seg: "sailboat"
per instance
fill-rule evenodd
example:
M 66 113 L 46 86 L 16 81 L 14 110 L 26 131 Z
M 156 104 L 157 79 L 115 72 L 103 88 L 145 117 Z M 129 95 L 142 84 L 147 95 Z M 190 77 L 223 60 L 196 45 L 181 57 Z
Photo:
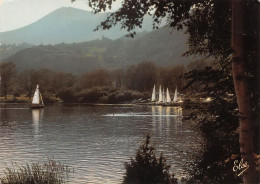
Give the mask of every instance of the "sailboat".
M 178 102 L 178 98 L 177 89 L 177 85 L 176 87 L 174 97 L 173 102 Z
M 39 85 L 37 85 L 33 98 L 31 106 L 31 108 L 35 109 L 36 108 L 43 108 L 44 106 L 43 100 L 41 94 L 39 90 Z
M 155 88 L 155 84 L 153 89 L 151 101 L 154 102 L 156 101 L 156 95 Z
M 161 86 L 160 84 L 159 91 L 159 98 L 158 102 L 162 102 L 163 100 L 162 92 L 161 87 Z

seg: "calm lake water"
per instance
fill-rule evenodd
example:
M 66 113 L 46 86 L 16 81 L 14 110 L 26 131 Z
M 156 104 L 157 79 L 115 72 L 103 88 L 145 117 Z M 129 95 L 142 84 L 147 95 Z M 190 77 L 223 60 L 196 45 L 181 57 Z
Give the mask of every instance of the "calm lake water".
M 111 183 L 120 183 L 125 172 L 124 165 L 124 161 L 129 161 L 130 157 L 134 157 L 137 149 L 144 140 L 147 133 L 150 133 L 152 142 L 155 143 L 158 153 L 163 152 L 176 175 L 181 176 L 183 167 L 182 164 L 188 161 L 187 158 L 192 149 L 196 150 L 201 140 L 197 130 L 187 122 L 182 122 L 181 118 L 184 113 L 181 108 L 152 106 L 98 106 L 76 105 L 48 105 L 43 109 L 30 110 L 27 104 L 13 104 L 3 105 L 0 105 L 0 175 L 2 175 L 4 170 L 5 164 L 10 165 L 11 162 L 22 164 L 40 161 L 45 161 L 50 158 L 70 166 L 74 169 L 74 173 L 69 176 L 70 183 L 92 183 L 96 184 Z

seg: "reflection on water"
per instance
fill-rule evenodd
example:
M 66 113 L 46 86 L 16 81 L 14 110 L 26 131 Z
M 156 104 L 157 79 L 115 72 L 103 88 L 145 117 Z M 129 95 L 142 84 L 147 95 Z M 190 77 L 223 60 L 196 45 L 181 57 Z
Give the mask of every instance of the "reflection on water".
M 44 109 L 34 109 L 30 110 L 32 111 L 32 120 L 34 131 L 36 136 L 39 135 L 39 124 L 42 120 L 44 111 Z
M 198 146 L 200 139 L 196 131 L 188 124 L 181 121 L 182 113 L 182 108 L 154 106 L 149 107 L 145 106 L 115 107 L 109 106 L 59 105 L 47 106 L 43 109 L 30 110 L 26 105 L 12 105 L 0 106 L 1 119 L 0 126 L 0 176 L 3 171 L 4 165 L 13 162 L 24 164 L 27 162 L 44 161 L 49 157 L 75 168 L 75 173 L 71 175 L 71 183 L 93 183 L 97 184 L 106 183 L 121 183 L 124 173 L 124 162 L 128 160 L 135 155 L 136 150 L 144 139 L 146 133 L 150 133 L 152 140 L 155 144 L 158 152 L 163 152 L 167 158 L 177 176 L 183 172 L 181 164 L 185 162 L 185 158 L 176 150 L 180 150 L 185 154 L 193 147 Z
M 155 129 L 155 134 L 163 135 L 161 134 L 164 132 L 169 136 L 171 131 L 173 131 L 173 129 L 176 133 L 178 131 L 178 127 L 181 126 L 182 120 L 182 108 L 180 107 L 173 107 L 165 106 L 167 107 L 159 106 L 152 106 L 152 115 L 153 125 Z M 173 119 L 170 117 L 174 116 L 175 118 Z M 174 127 L 171 127 L 172 124 L 174 124 Z M 173 120 L 174 122 L 174 123 L 172 122 Z

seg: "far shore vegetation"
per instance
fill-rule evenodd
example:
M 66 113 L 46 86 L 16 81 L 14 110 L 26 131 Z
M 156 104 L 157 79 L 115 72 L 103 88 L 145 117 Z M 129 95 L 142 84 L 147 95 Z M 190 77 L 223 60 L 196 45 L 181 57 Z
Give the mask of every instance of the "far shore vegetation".
M 31 100 L 37 84 L 39 84 L 41 93 L 42 93 L 44 102 L 49 103 L 61 102 L 68 103 L 101 103 L 105 104 L 118 103 L 125 103 L 132 102 L 137 100 L 141 101 L 148 100 L 151 96 L 153 86 L 156 85 L 158 90 L 159 84 L 166 89 L 168 87 L 172 95 L 176 87 L 181 90 L 184 85 L 186 85 L 185 80 L 181 77 L 184 73 L 210 65 L 212 63 L 201 60 L 199 60 L 186 65 L 181 65 L 169 67 L 160 67 L 151 62 L 143 62 L 139 64 L 131 66 L 125 69 L 110 70 L 102 69 L 84 73 L 80 75 L 76 75 L 69 73 L 59 72 L 49 69 L 30 69 L 22 71 L 17 71 L 16 66 L 10 62 L 0 64 L 1 72 L 1 95 L 0 99 L 2 103 L 29 103 Z M 189 94 L 194 93 L 198 93 L 201 89 L 198 84 L 194 84 L 188 90 L 179 92 Z

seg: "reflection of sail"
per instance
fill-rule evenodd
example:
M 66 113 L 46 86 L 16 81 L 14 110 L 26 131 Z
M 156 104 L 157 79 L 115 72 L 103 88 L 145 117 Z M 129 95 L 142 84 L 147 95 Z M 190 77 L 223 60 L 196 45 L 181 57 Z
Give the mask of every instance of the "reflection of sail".
M 166 119 L 167 127 L 169 127 L 170 119 L 171 111 L 171 107 L 166 107 Z
M 35 133 L 37 136 L 39 133 L 39 124 L 43 116 L 43 113 L 44 109 L 32 109 L 32 120 Z
M 152 106 L 152 120 L 154 128 L 156 128 L 156 116 L 155 118 L 156 114 L 156 106 Z
M 180 127 L 182 126 L 182 108 L 180 107 L 174 107 L 173 110 L 175 115 L 179 115 L 175 118 L 175 132 L 177 133 L 178 132 Z
M 153 128 L 155 132 L 155 134 L 162 136 L 169 136 L 173 131 L 176 133 L 178 133 L 178 129 L 182 126 L 182 109 L 181 107 L 159 106 L 152 106 L 151 110 L 152 112 L 152 118 Z
M 170 131 L 170 119 L 171 111 L 171 107 L 166 107 L 165 113 L 166 111 L 165 115 L 166 113 L 166 127 L 167 125 L 166 130 L 167 134 L 169 137 Z
M 156 107 L 158 108 L 159 123 L 158 126 L 160 136 L 162 134 L 162 130 L 163 116 L 162 117 L 163 113 L 163 107 L 161 106 Z

